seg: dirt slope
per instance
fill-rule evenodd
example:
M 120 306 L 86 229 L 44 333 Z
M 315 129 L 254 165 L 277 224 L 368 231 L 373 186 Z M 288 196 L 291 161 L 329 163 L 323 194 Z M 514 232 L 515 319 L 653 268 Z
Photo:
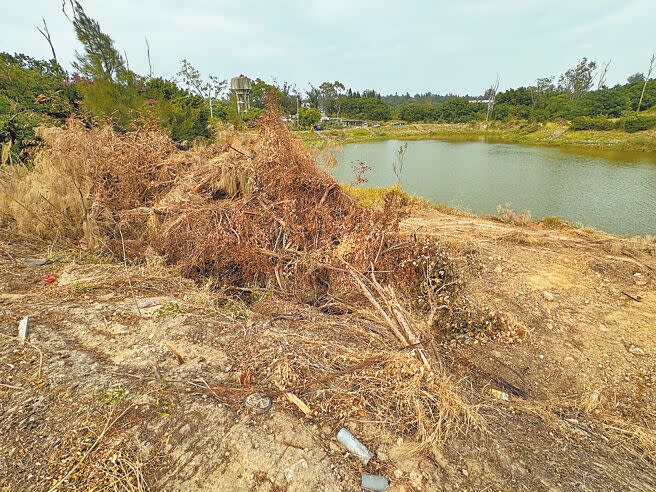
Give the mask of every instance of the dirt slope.
M 377 454 L 369 469 L 390 477 L 392 490 L 576 490 L 656 490 L 656 388 L 656 304 L 654 243 L 631 241 L 573 229 L 547 230 L 535 226 L 519 227 L 479 218 L 459 217 L 423 209 L 404 221 L 405 230 L 437 235 L 447 240 L 465 275 L 466 294 L 472 303 L 506 312 L 526 329 L 522 339 L 486 341 L 478 333 L 463 333 L 453 338 L 435 332 L 435 342 L 443 348 L 443 363 L 458 380 L 463 394 L 486 420 L 485 432 L 469 431 L 419 456 L 408 456 L 409 440 L 369 426 L 305 416 L 282 396 L 273 399 L 272 409 L 262 415 L 225 397 L 218 388 L 244 383 L 244 368 L 234 366 L 235 342 L 293 327 L 336 329 L 345 323 L 359 323 L 352 315 L 329 315 L 307 307 L 262 300 L 246 311 L 241 305 L 215 310 L 202 289 L 164 274 L 157 266 L 130 270 L 130 285 L 123 266 L 79 259 L 5 236 L 0 246 L 0 454 L 0 490 L 87 490 L 121 482 L 125 490 L 300 491 L 358 491 L 361 465 L 336 445 L 335 433 L 343 423 Z M 26 314 L 30 315 L 30 345 L 16 340 L 17 323 Z M 21 259 L 48 255 L 55 261 L 43 266 L 26 266 Z M 490 389 L 506 392 L 508 401 L 497 398 Z M 45 285 L 44 275 L 56 275 L 57 281 Z M 181 365 L 172 351 L 178 351 L 185 361 Z

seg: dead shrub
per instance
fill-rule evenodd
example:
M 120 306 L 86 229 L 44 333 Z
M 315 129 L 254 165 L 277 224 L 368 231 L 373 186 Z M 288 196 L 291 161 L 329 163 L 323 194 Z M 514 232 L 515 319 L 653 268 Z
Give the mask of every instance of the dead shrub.
M 509 202 L 505 204 L 497 206 L 498 218 L 500 221 L 509 224 L 522 226 L 527 225 L 531 222 L 531 214 L 529 210 L 524 210 L 519 213 L 515 212 L 511 207 L 511 203 Z

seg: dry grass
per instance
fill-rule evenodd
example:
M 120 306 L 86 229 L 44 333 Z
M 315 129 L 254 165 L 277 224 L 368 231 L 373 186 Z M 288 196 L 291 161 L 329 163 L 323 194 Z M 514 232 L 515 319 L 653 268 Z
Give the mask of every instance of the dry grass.
M 49 240 L 64 241 L 123 260 L 141 261 L 153 251 L 178 267 L 184 276 L 203 281 L 210 278 L 215 288 L 251 289 L 272 287 L 299 296 L 306 302 L 325 303 L 335 298 L 348 299 L 357 292 L 349 275 L 343 272 L 347 264 L 361 271 L 374 269 L 384 283 L 393 279 L 403 294 L 415 297 L 418 285 L 425 280 L 426 261 L 418 261 L 421 254 L 443 255 L 439 248 L 424 241 L 409 241 L 399 234 L 399 220 L 408 196 L 400 191 L 387 193 L 381 210 L 359 206 L 328 174 L 319 170 L 312 157 L 292 136 L 273 109 L 263 115 L 257 133 L 242 134 L 224 128 L 214 144 L 179 152 L 166 135 L 157 129 L 146 127 L 120 135 L 109 126 L 87 129 L 78 122 L 70 121 L 67 129 L 49 135 L 44 149 L 38 154 L 33 171 L 21 168 L 5 172 L 0 198 L 0 211 L 13 229 Z
M 511 207 L 511 203 L 505 203 L 507 204 L 497 206 L 498 218 L 501 222 L 514 225 L 522 225 L 520 226 L 528 225 L 531 221 L 531 215 L 530 211 L 526 210 L 519 212 L 515 212 Z
M 33 170 L 21 169 L 6 175 L 0 208 L 13 229 L 48 239 L 63 239 L 118 260 L 97 275 L 80 267 L 67 287 L 71 296 L 81 289 L 108 289 L 134 295 L 134 291 L 173 289 L 165 282 L 179 273 L 213 290 L 243 295 L 274 290 L 279 296 L 327 308 L 338 305 L 347 310 L 363 309 L 366 298 L 354 278 L 369 275 L 400 299 L 386 307 L 391 314 L 413 309 L 419 316 L 399 315 L 397 319 L 409 335 L 403 344 L 380 327 L 371 331 L 347 324 L 298 327 L 236 332 L 230 351 L 256 383 L 273 391 L 279 385 L 299 393 L 316 411 L 342 419 L 355 419 L 416 437 L 421 447 L 440 442 L 457 429 L 482 428 L 482 420 L 457 393 L 436 359 L 428 365 L 422 340 L 412 332 L 423 326 L 425 341 L 431 338 L 429 325 L 415 320 L 444 318 L 449 326 L 470 327 L 475 318 L 463 318 L 464 325 L 457 324 L 464 305 L 456 312 L 449 309 L 460 284 L 455 265 L 438 240 L 402 235 L 398 227 L 408 197 L 399 190 L 386 194 L 380 209 L 361 206 L 326 173 L 318 169 L 312 156 L 294 139 L 273 109 L 262 116 L 257 133 L 245 134 L 225 129 L 214 144 L 180 152 L 162 131 L 148 127 L 117 135 L 109 126 L 87 130 L 77 121 L 54 135 L 38 156 Z
M 508 234 L 502 237 L 504 240 L 515 244 L 528 245 L 534 245 L 545 244 L 546 239 L 535 234 L 518 229 L 512 231 Z
M 226 345 L 237 361 L 237 367 L 259 391 L 275 395 L 281 387 L 298 395 L 311 408 L 313 415 L 331 419 L 343 426 L 343 422 L 357 423 L 380 435 L 385 432 L 412 437 L 418 444 L 414 451 L 418 452 L 433 444 L 444 442 L 446 438 L 461 431 L 485 428 L 481 415 L 457 393 L 454 383 L 438 364 L 434 364 L 432 373 L 426 370 L 411 348 L 397 348 L 383 330 L 363 320 L 357 323 L 323 319 L 308 324 L 302 317 L 292 318 L 283 316 L 265 324 L 264 328 L 256 325 L 238 334 Z

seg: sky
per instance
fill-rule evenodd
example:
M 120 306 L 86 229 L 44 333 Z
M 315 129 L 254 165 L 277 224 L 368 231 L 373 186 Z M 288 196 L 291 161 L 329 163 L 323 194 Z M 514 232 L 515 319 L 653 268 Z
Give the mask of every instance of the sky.
M 231 1 L 213 0 L 81 0 L 87 14 L 99 21 L 102 29 L 112 37 L 118 50 L 126 53 L 131 69 L 146 75 L 148 67 L 144 37 L 148 36 L 155 75 L 174 78 L 184 57 L 204 74 L 228 78 L 240 74 L 294 84 L 301 91 L 325 81 L 339 80 L 356 91 L 371 88 L 383 93 L 430 92 L 481 95 L 499 74 L 501 90 L 533 83 L 537 77 L 559 75 L 584 56 L 600 63 L 611 60 L 607 84 L 623 83 L 633 73 L 646 71 L 651 53 L 656 50 L 656 0 L 409 0 L 401 1 L 375 0 Z M 61 12 L 61 0 L 2 0 L 0 23 L 0 51 L 21 52 L 37 58 L 50 58 L 50 48 L 35 28 L 46 18 L 60 62 L 68 69 L 78 46 L 71 26 Z

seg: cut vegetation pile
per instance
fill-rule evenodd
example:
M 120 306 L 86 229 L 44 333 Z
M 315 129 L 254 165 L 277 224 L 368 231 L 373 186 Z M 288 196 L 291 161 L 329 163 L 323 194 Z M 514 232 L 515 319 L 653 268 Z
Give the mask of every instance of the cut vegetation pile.
M 429 326 L 459 326 L 454 317 L 463 306 L 451 308 L 459 282 L 452 262 L 436 242 L 399 234 L 400 208 L 391 194 L 382 211 L 359 206 L 328 174 L 319 170 L 310 156 L 292 137 L 275 111 L 266 111 L 255 134 L 246 134 L 225 130 L 214 143 L 181 152 L 161 130 L 145 127 L 121 135 L 108 126 L 89 129 L 72 120 L 65 129 L 42 131 L 45 143 L 32 168 L 6 168 L 0 184 L 0 213 L 6 225 L 17 232 L 110 255 L 129 264 L 157 255 L 186 276 L 236 296 L 269 290 L 331 312 L 357 311 L 368 305 L 373 314 L 362 315 L 377 321 L 372 330 L 362 329 L 362 317 L 326 332 L 291 323 L 256 333 L 235 333 L 233 352 L 250 375 L 248 381 L 267 393 L 289 389 L 335 417 L 371 422 L 413 435 L 424 444 L 443 437 L 447 429 L 479 421 L 439 372 L 436 347 L 429 343 Z M 431 323 L 415 321 L 409 312 L 418 312 Z M 484 316 L 480 323 L 491 324 Z

